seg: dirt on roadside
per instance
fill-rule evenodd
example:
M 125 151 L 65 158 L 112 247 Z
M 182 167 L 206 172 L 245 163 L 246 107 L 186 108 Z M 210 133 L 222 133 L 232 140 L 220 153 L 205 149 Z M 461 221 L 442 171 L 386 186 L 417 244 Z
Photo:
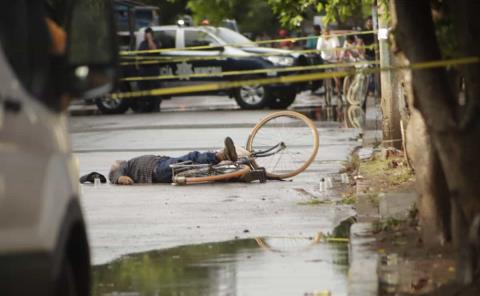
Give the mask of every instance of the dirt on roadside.
M 424 246 L 420 235 L 416 209 L 410 208 L 406 219 L 392 219 L 380 220 L 374 223 L 376 242 L 372 247 L 380 256 L 379 276 L 380 280 L 380 295 L 424 295 L 435 291 L 453 281 L 455 276 L 455 267 L 452 249 L 448 246 L 436 249 L 428 249 Z M 399 192 L 415 192 L 415 177 L 401 151 L 395 150 L 385 150 L 374 154 L 371 158 L 362 161 L 354 155 L 344 164 L 345 168 L 354 180 L 344 192 L 344 198 L 355 198 L 358 191 L 357 183 L 361 185 L 363 191 L 375 204 L 375 199 L 380 193 Z

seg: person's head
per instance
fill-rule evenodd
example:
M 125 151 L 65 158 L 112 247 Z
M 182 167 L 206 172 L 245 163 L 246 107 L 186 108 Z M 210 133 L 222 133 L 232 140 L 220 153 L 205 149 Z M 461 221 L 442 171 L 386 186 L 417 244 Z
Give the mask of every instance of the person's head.
M 284 29 L 280 29 L 282 30 L 279 30 L 278 35 L 281 37 L 287 37 L 288 35 L 288 31 Z
M 315 35 L 320 35 L 321 33 L 321 26 L 319 25 L 314 25 L 314 27 L 313 27 Z
M 323 35 L 328 36 L 330 35 L 330 28 L 327 24 L 327 26 L 324 26 L 322 32 Z
M 350 44 L 352 44 L 356 41 L 355 36 L 356 35 L 347 35 L 346 38 L 346 42 Z
M 365 28 L 369 30 L 372 30 L 373 28 L 373 20 L 371 16 L 367 18 L 365 22 Z
M 146 36 L 151 35 L 149 36 L 153 38 L 153 30 L 149 27 L 145 29 L 144 34 L 144 39 L 146 40 L 149 38 Z
M 116 160 L 114 164 L 113 163 L 110 169 L 109 176 L 109 180 L 112 180 L 113 178 L 114 173 L 119 169 L 122 164 L 126 162 L 125 160 Z

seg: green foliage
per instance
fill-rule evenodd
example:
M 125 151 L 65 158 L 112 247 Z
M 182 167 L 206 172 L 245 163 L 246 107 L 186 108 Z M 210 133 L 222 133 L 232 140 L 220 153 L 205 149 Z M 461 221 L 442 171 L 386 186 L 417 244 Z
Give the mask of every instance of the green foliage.
M 314 14 L 324 15 L 326 24 L 336 22 L 341 23 L 350 18 L 357 17 L 363 18 L 370 14 L 371 8 L 375 0 L 365 0 L 361 1 L 355 0 L 267 0 L 273 10 L 279 17 L 281 24 L 288 27 L 294 27 L 303 21 L 306 16 Z M 380 0 L 384 2 L 388 0 Z
M 376 232 L 384 231 L 387 232 L 393 231 L 398 228 L 401 224 L 405 223 L 405 221 L 403 220 L 398 219 L 394 218 L 388 218 L 386 219 L 377 221 L 374 226 L 376 230 Z

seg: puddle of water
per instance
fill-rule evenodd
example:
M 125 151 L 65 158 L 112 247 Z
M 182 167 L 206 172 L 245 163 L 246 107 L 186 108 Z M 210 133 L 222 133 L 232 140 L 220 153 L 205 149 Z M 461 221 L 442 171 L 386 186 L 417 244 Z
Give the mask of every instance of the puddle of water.
M 331 295 L 347 295 L 348 252 L 346 243 L 339 244 L 320 242 L 313 238 L 273 237 L 264 238 L 238 240 L 225 242 L 187 246 L 126 256 L 111 263 L 94 267 L 94 295 L 128 296 L 141 295 L 180 295 L 184 296 L 215 295 L 328 295 L 321 292 L 330 291 Z

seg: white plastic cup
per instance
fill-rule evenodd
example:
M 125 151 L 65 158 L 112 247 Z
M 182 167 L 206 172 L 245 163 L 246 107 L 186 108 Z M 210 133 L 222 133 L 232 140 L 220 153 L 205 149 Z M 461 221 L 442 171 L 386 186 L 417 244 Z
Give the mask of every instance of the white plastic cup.
M 319 183 L 319 192 L 324 192 L 326 188 L 325 187 L 325 179 L 323 178 L 322 177 Z
M 326 189 L 334 188 L 333 187 L 333 182 L 331 177 L 326 177 L 328 178 L 325 178 Z
M 345 184 L 349 183 L 349 179 L 348 174 L 344 173 L 342 174 L 341 175 L 341 181 L 344 185 Z

